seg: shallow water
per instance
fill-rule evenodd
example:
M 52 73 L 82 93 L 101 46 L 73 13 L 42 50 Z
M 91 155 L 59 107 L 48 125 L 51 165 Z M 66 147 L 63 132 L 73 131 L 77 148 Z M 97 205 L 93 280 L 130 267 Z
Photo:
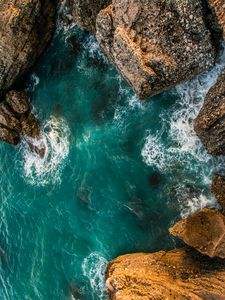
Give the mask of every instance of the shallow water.
M 0 299 L 104 299 L 104 273 L 107 261 L 121 254 L 139 251 L 154 251 L 176 247 L 176 242 L 168 233 L 168 228 L 180 218 L 206 205 L 215 206 L 215 201 L 208 191 L 212 174 L 220 168 L 222 158 L 214 159 L 207 155 L 193 131 L 192 122 L 201 107 L 204 96 L 215 80 L 221 67 L 220 63 L 210 72 L 201 76 L 170 91 L 154 97 L 148 102 L 141 102 L 100 52 L 94 38 L 74 28 L 66 32 L 59 31 L 52 43 L 28 77 L 26 86 L 31 96 L 35 112 L 41 121 L 43 136 L 47 149 L 46 157 L 42 160 L 30 151 L 25 141 L 17 148 L 1 143 L 0 147 L 1 165 L 1 198 L 0 205 L 1 213 L 0 230 Z

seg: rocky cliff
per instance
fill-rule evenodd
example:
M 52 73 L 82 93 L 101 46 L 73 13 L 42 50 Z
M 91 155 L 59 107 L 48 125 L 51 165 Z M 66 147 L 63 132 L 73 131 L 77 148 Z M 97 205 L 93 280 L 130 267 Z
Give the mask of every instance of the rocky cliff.
M 73 17 L 76 23 L 82 28 L 93 33 L 95 33 L 96 29 L 96 19 L 99 12 L 106 7 L 111 3 L 111 0 L 97 0 L 99 1 L 93 0 L 70 0 L 72 5 L 72 11 Z
M 156 1 L 150 0 L 146 1 L 138 0 L 113 0 L 111 5 L 104 9 L 98 14 L 97 21 L 97 38 L 103 50 L 120 71 L 123 76 L 130 84 L 141 98 L 146 98 L 158 93 L 184 80 L 188 80 L 197 74 L 213 66 L 215 57 L 215 51 L 214 46 L 211 41 L 211 34 L 205 22 L 203 5 L 201 0 L 181 1 L 168 1 L 164 0 Z
M 216 84 L 211 88 L 207 95 L 205 99 L 204 104 L 200 112 L 195 121 L 194 127 L 197 134 L 206 148 L 210 154 L 215 155 L 225 155 L 225 69 L 224 69 L 218 79 Z
M 21 75 L 31 67 L 34 62 L 44 49 L 52 35 L 55 25 L 54 18 L 56 6 L 54 0 L 1 0 L 0 5 L 0 83 L 0 93 L 10 88 Z
M 181 300 L 214 300 L 225 300 L 225 262 L 218 260 L 212 260 L 190 249 L 183 248 L 167 252 L 162 251 L 155 253 L 146 254 L 142 253 L 132 254 L 121 256 L 110 262 L 106 273 L 108 293 L 108 299 L 115 300 L 129 300 L 133 299 L 138 300 L 170 300 L 174 299 Z

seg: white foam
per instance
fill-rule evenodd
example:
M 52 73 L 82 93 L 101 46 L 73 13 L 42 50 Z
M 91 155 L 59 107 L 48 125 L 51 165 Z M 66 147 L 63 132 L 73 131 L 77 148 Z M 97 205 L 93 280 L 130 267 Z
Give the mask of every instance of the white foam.
M 44 122 L 41 134 L 42 138 L 40 141 L 31 139 L 24 139 L 24 140 L 19 147 L 22 155 L 22 165 L 27 182 L 33 185 L 42 185 L 60 183 L 60 177 L 62 169 L 64 165 L 65 160 L 69 153 L 69 129 L 67 124 L 65 120 L 61 118 L 56 118 L 55 116 L 51 116 L 48 120 Z M 46 149 L 44 158 L 42 158 L 37 154 L 31 151 L 28 143 L 28 141 L 39 148 L 43 143 Z
M 107 266 L 108 261 L 98 253 L 94 252 L 89 255 L 89 256 L 85 258 L 82 265 L 83 275 L 89 279 L 90 285 L 92 289 L 98 296 L 101 300 L 105 299 L 105 290 L 106 290 L 104 274 Z

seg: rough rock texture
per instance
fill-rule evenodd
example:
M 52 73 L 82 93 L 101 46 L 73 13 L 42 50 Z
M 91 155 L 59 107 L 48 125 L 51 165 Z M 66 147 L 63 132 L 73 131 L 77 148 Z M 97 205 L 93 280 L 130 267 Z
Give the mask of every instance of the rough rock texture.
M 225 155 L 225 69 L 224 69 L 218 79 L 216 84 L 211 88 L 206 97 L 202 108 L 194 123 L 194 127 L 197 134 L 209 153 L 213 155 Z
M 211 42 L 211 36 L 203 17 L 204 11 L 201 0 L 179 1 L 155 0 L 113 0 L 111 5 L 106 8 L 99 13 L 97 19 L 97 38 L 103 50 L 112 61 L 138 94 L 143 98 L 147 98 L 184 80 L 187 80 L 204 70 L 209 68 L 214 64 L 215 52 Z
M 206 208 L 201 211 L 194 214 L 178 222 L 174 227 L 170 228 L 170 232 L 175 236 L 181 239 L 188 245 L 194 248 L 203 254 L 207 255 L 210 257 L 216 257 L 225 258 L 225 216 L 218 211 Z
M 214 177 L 213 180 L 211 188 L 211 191 L 215 196 L 217 200 L 221 206 L 224 212 L 225 212 L 225 178 L 224 178 L 221 176 L 218 175 Z
M 0 92 L 6 90 L 13 85 L 18 78 L 20 76 L 32 65 L 43 50 L 51 37 L 54 29 L 55 24 L 54 19 L 56 2 L 52 0 L 2 0 L 0 2 L 0 79 Z
M 69 0 L 72 1 L 73 15 L 75 22 L 82 28 L 93 33 L 96 31 L 96 21 L 97 15 L 101 9 L 105 8 L 107 6 L 111 3 L 111 0 Z
M 6 94 L 5 101 L 0 103 L 0 139 L 11 144 L 16 144 L 20 141 L 23 136 L 27 136 L 33 138 L 38 138 L 40 134 L 39 124 L 35 116 L 31 113 L 29 104 L 30 102 L 29 97 L 24 92 L 20 91 L 11 91 Z
M 214 19 L 213 25 L 215 30 L 218 31 L 218 30 L 222 31 L 223 39 L 225 39 L 225 1 L 223 0 L 207 0 L 210 8 L 213 13 Z
M 115 300 L 189 300 L 225 300 L 225 262 L 217 260 L 213 260 L 201 255 L 193 250 L 184 248 L 167 252 L 161 251 L 156 253 L 148 254 L 140 253 L 121 256 L 110 262 L 106 273 L 108 292 L 108 299 Z

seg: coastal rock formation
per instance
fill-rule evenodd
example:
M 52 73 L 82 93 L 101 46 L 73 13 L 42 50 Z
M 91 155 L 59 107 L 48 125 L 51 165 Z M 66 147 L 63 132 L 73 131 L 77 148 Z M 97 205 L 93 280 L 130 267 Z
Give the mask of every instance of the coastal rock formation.
M 218 175 L 214 177 L 213 180 L 211 188 L 211 191 L 215 196 L 218 202 L 222 208 L 225 213 L 225 178 L 224 178 L 221 176 Z
M 72 9 L 73 17 L 76 23 L 82 28 L 93 33 L 95 33 L 96 29 L 96 21 L 97 15 L 101 9 L 103 9 L 111 3 L 111 0 L 97 0 L 99 1 L 91 0 L 69 0 L 72 1 Z
M 225 69 L 224 69 L 218 79 L 216 84 L 210 89 L 205 99 L 204 104 L 201 110 L 194 123 L 194 128 L 198 136 L 209 153 L 213 155 L 225 155 Z
M 141 98 L 147 98 L 181 82 L 189 79 L 203 71 L 213 66 L 215 59 L 215 52 L 214 47 L 211 42 L 211 35 L 209 30 L 205 23 L 204 12 L 202 1 L 198 0 L 184 1 L 169 1 L 163 0 L 157 1 L 149 0 L 145 1 L 141 0 L 113 0 L 111 5 L 104 9 L 98 14 L 96 23 L 97 29 L 96 36 L 103 50 L 115 65 Z
M 16 145 L 21 141 L 21 138 L 26 137 L 33 139 L 41 139 L 39 124 L 35 116 L 31 111 L 30 106 L 30 100 L 26 93 L 22 91 L 14 91 L 14 90 L 7 93 L 4 100 L 0 104 L 0 139 L 6 142 L 11 144 Z M 31 141 L 28 141 L 31 150 L 43 157 L 45 153 L 45 149 L 44 145 L 40 143 L 39 147 L 35 146 Z
M 51 0 L 41 1 L 43 0 L 0 0 L 0 42 L 1 40 L 0 49 L 0 93 L 10 88 L 15 82 L 28 68 L 32 66 L 36 59 L 41 54 L 51 37 L 55 26 L 54 18 L 56 6 L 55 1 Z
M 185 248 L 166 252 L 162 251 L 148 254 L 142 253 L 124 255 L 117 258 L 109 263 L 106 273 L 106 283 L 108 290 L 108 300 L 129 300 L 133 299 L 138 300 L 170 300 L 175 299 L 179 300 L 192 299 L 190 300 L 210 299 L 225 300 L 225 261 L 213 260 L 202 255 L 193 250 Z
M 181 239 L 188 245 L 194 248 L 203 254 L 213 257 L 225 258 L 225 216 L 218 211 L 206 208 L 201 211 L 194 214 L 176 223 L 174 227 L 170 228 L 170 233 L 177 237 Z
M 224 0 L 207 0 L 210 8 L 213 14 L 213 19 L 214 17 L 213 24 L 213 29 L 217 31 L 221 31 L 223 36 L 223 39 L 225 39 L 225 4 Z

